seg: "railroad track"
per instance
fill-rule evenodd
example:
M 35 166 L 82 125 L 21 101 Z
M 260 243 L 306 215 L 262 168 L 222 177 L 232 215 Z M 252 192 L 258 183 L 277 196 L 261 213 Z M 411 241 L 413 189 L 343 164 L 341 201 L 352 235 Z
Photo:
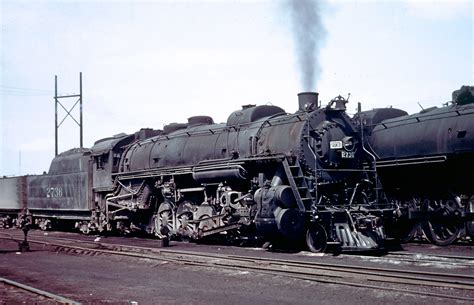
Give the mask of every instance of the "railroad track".
M 428 258 L 428 257 L 432 258 L 449 260 L 470 261 L 474 261 L 474 257 L 467 256 L 451 255 L 443 255 L 435 254 L 437 255 L 427 254 L 423 254 L 411 252 L 389 252 L 388 254 L 393 256 L 408 257 L 410 256 L 415 257 L 421 257 Z
M 395 292 L 459 300 L 474 301 L 474 275 L 468 274 L 455 274 L 443 272 L 434 272 L 385 268 L 326 263 L 322 262 L 275 259 L 245 256 L 197 252 L 158 248 L 144 247 L 116 244 L 87 241 L 49 236 L 39 237 L 30 237 L 29 241 L 51 247 L 53 251 L 64 252 L 86 255 L 98 255 L 102 254 L 134 257 L 185 265 L 232 270 L 249 271 L 291 278 L 330 284 L 345 285 L 370 289 L 387 290 Z M 21 239 L 22 235 L 0 233 L 0 238 L 7 239 Z M 435 286 L 436 290 L 445 289 L 447 293 L 440 293 L 431 291 Z
M 7 286 L 13 287 L 14 289 L 29 293 L 41 297 L 48 299 L 61 304 L 65 304 L 80 305 L 81 303 L 68 299 L 59 295 L 54 294 L 37 288 L 8 279 L 0 277 L 0 283 L 1 283 Z M 30 300 L 24 300 L 27 301 L 32 301 Z
M 461 268 L 474 268 L 474 257 L 463 256 L 445 255 L 423 254 L 418 253 L 402 252 L 390 252 L 383 256 L 384 257 L 377 258 L 366 256 L 357 256 L 362 260 L 377 261 L 377 260 L 390 263 L 399 264 L 403 263 L 407 265 L 410 264 L 415 264 L 421 266 L 436 266 L 444 269 Z

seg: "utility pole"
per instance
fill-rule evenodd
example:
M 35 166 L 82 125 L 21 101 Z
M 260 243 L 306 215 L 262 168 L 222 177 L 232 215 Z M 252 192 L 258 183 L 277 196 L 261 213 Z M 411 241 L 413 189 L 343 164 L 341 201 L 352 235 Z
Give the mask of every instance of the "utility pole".
M 79 77 L 79 94 L 67 95 L 62 96 L 58 96 L 58 92 L 57 75 L 55 75 L 55 94 L 54 98 L 55 100 L 55 156 L 59 155 L 58 154 L 58 130 L 67 117 L 69 117 L 79 126 L 80 132 L 79 136 L 80 140 L 80 148 L 83 148 L 83 113 L 82 108 L 83 110 L 82 79 L 82 72 L 80 72 Z M 78 98 L 77 100 L 69 110 L 60 102 L 60 99 L 69 99 L 72 98 Z M 58 104 L 66 111 L 66 115 L 58 125 Z M 74 108 L 79 104 L 79 110 L 80 114 L 79 123 L 71 113 Z

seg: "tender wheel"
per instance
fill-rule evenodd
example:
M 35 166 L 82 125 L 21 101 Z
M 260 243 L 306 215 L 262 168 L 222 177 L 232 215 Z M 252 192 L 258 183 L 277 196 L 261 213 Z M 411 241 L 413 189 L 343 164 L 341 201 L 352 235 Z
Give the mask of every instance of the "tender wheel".
M 3 228 L 11 228 L 13 224 L 12 218 L 11 217 L 7 215 L 7 216 L 0 218 L 0 227 Z
M 326 250 L 327 244 L 327 235 L 325 230 L 322 226 L 318 224 L 319 225 L 314 225 L 309 228 L 306 233 L 306 243 L 310 251 L 316 253 L 324 252 Z
M 40 219 L 38 222 L 38 227 L 43 231 L 51 230 L 52 226 L 51 220 L 47 219 Z
M 89 222 L 86 221 L 82 221 L 84 222 L 76 223 L 76 227 L 78 228 L 81 233 L 87 235 L 91 233 L 90 227 L 91 227 Z
M 422 227 L 425 234 L 429 241 L 438 246 L 446 246 L 452 244 L 459 236 L 462 225 L 458 222 L 449 218 L 454 216 L 455 212 L 460 208 L 459 204 L 454 200 L 428 200 L 428 199 L 423 202 L 423 210 L 436 212 L 436 218 L 423 223 Z

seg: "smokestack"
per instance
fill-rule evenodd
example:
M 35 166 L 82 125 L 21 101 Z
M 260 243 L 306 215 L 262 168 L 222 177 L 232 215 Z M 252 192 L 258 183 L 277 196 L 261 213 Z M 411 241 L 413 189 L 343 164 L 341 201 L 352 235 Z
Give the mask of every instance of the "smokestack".
M 302 93 L 298 93 L 298 96 L 299 110 L 304 111 L 314 105 L 313 107 L 316 108 L 318 105 L 318 93 L 316 92 L 300 92 Z

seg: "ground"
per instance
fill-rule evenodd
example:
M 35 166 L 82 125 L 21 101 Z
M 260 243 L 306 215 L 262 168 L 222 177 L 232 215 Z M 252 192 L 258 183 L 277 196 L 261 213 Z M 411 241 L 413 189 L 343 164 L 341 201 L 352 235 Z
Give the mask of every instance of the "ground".
M 450 303 L 434 297 L 423 297 L 394 292 L 320 283 L 277 276 L 271 276 L 255 272 L 227 270 L 153 261 L 148 259 L 136 259 L 104 255 L 86 255 L 51 251 L 38 244 L 31 244 L 32 252 L 17 253 L 17 242 L 0 239 L 0 276 L 45 290 L 82 303 L 91 304 L 163 304 L 329 304 L 415 304 Z M 308 260 L 328 260 L 341 261 L 348 256 L 335 257 L 328 255 L 321 256 L 306 254 L 270 253 L 262 250 L 211 245 L 201 245 L 172 243 L 175 249 L 184 248 L 208 249 L 230 253 L 247 253 L 252 256 L 275 256 L 304 258 Z M 21 295 L 4 286 L 0 286 L 0 304 L 38 303 L 47 305 L 49 301 L 33 299 L 31 295 Z M 377 257 L 364 259 L 349 258 L 346 260 L 358 260 L 361 264 L 368 262 L 374 263 Z M 130 239 L 130 243 L 140 243 L 140 239 Z M 144 243 L 158 243 L 154 240 L 148 240 Z

